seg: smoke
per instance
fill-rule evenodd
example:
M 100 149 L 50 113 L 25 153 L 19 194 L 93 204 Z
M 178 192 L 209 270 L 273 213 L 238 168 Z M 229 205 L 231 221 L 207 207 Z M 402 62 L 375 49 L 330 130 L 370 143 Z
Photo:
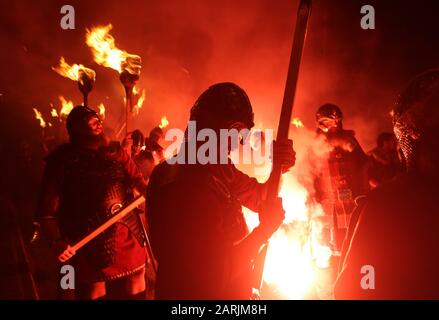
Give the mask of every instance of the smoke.
M 296 153 L 296 161 L 294 167 L 287 172 L 283 174 L 280 196 L 283 200 L 286 213 L 285 223 L 290 223 L 296 221 L 307 221 L 315 215 L 320 215 L 320 209 L 311 201 L 315 191 L 314 186 L 314 180 L 316 176 L 320 174 L 321 170 L 326 164 L 332 147 L 326 142 L 323 135 L 318 136 L 315 131 L 308 128 L 297 128 L 291 127 L 291 134 L 294 138 L 294 149 Z M 268 178 L 271 171 L 271 163 L 260 168 L 253 166 L 246 166 L 239 163 L 234 164 L 241 170 L 252 176 L 256 176 L 259 182 L 265 182 Z M 246 210 L 246 214 L 249 220 L 250 228 L 254 228 L 257 224 L 257 217 L 252 215 L 250 211 Z
M 306 127 L 298 128 L 292 126 L 290 135 L 294 137 L 294 148 L 296 152 L 296 164 L 289 172 L 284 174 L 280 194 L 285 212 L 284 223 L 271 238 L 266 260 L 263 278 L 266 284 L 261 293 L 264 298 L 301 299 L 306 298 L 314 286 L 325 280 L 315 267 L 327 268 L 331 253 L 330 249 L 319 241 L 323 225 L 318 218 L 324 214 L 320 205 L 313 203 L 312 199 L 314 191 L 314 178 L 321 170 L 327 161 L 331 148 L 324 139 L 323 135 L 317 136 L 315 130 Z M 244 213 L 249 229 L 255 228 L 259 223 L 257 214 L 245 208 Z M 259 176 L 260 181 L 267 180 L 270 170 L 263 176 Z

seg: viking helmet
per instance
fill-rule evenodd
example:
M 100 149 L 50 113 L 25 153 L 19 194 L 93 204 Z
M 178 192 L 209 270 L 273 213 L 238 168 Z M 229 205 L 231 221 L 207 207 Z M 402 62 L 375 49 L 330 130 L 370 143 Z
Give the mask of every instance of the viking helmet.
M 336 105 L 328 103 L 321 106 L 318 110 L 316 114 L 316 118 L 317 124 L 319 129 L 324 132 L 328 132 L 332 128 L 337 128 L 341 129 L 342 125 L 343 115 L 341 109 Z
M 250 101 L 245 91 L 234 83 L 224 82 L 226 83 L 218 83 L 211 86 L 205 91 L 201 95 L 197 100 L 191 110 L 190 120 L 196 121 L 206 128 L 210 126 L 214 129 L 220 129 L 215 127 L 219 124 L 222 125 L 231 121 L 238 121 L 244 123 L 248 130 L 254 126 L 254 115 Z

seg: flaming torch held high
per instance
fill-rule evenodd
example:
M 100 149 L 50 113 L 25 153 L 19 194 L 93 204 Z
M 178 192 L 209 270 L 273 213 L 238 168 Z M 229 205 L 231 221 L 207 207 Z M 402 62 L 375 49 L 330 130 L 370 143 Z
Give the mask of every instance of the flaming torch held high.
M 137 97 L 137 102 L 133 105 L 132 110 L 132 114 L 134 115 L 138 115 L 142 107 L 145 100 L 146 95 L 144 89 L 141 90 L 141 93 L 138 91 L 136 87 L 133 88 L 133 93 L 134 97 Z
M 52 106 L 51 112 L 51 116 L 54 118 L 58 118 L 58 114 L 57 110 L 53 107 Z
M 78 82 L 79 89 L 83 95 L 83 100 L 84 106 L 88 106 L 88 95 L 92 89 L 95 81 L 96 76 L 95 71 L 80 64 L 76 64 L 70 65 L 65 61 L 64 57 L 61 57 L 60 62 L 58 67 L 53 67 L 52 69 L 59 74 L 70 79 Z
M 169 124 L 169 122 L 166 116 L 163 116 L 161 119 L 161 123 L 159 124 L 159 128 L 162 129 L 166 128 Z
M 122 71 L 120 75 L 120 80 L 125 88 L 126 98 L 126 134 L 129 130 L 129 119 L 130 121 L 133 106 L 132 99 L 133 88 L 138 80 L 140 75 L 141 64 L 141 60 L 140 56 L 132 55 L 128 55 L 126 59 L 122 64 Z
M 114 69 L 120 73 L 120 80 L 125 88 L 126 100 L 126 117 L 125 130 L 128 135 L 129 129 L 129 124 L 133 107 L 132 99 L 133 89 L 136 83 L 139 79 L 141 67 L 141 56 L 130 54 L 117 48 L 115 44 L 115 38 L 109 33 L 112 28 L 111 24 L 108 25 L 92 28 L 91 30 L 87 30 L 86 41 L 87 45 L 92 48 L 95 62 L 101 65 Z
M 65 118 L 67 117 L 74 107 L 73 101 L 67 100 L 62 96 L 59 96 L 59 99 L 61 103 L 61 108 L 59 113 L 61 117 Z
M 105 111 L 106 111 L 105 107 L 103 103 L 101 103 L 98 107 L 99 111 L 99 115 L 103 118 L 105 118 Z
M 35 112 L 35 117 L 39 122 L 41 127 L 44 128 L 48 125 L 47 124 L 43 117 L 41 113 L 38 109 L 34 108 L 33 107 L 34 114 Z

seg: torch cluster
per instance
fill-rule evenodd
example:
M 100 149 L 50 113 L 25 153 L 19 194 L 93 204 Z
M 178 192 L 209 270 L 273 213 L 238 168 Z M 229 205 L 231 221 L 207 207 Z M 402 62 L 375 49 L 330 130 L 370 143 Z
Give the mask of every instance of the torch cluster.
M 140 90 L 134 86 L 139 79 L 142 65 L 140 56 L 128 53 L 116 47 L 114 37 L 109 33 L 113 25 L 95 27 L 86 30 L 86 44 L 91 48 L 94 60 L 97 64 L 116 70 L 119 74 L 119 78 L 125 89 L 125 120 L 117 132 L 122 132 L 124 128 L 128 135 L 130 120 L 133 115 L 138 115 L 146 97 L 144 89 Z M 96 78 L 96 72 L 92 69 L 87 67 L 82 64 L 71 64 L 67 63 L 65 58 L 61 56 L 58 66 L 51 69 L 62 76 L 77 82 L 83 97 L 83 105 L 88 107 L 88 97 L 93 88 Z M 37 108 L 33 108 L 36 118 L 39 122 L 42 128 L 52 127 L 55 118 L 58 122 L 62 122 L 74 107 L 73 102 L 64 98 L 63 96 L 59 96 L 61 107 L 58 111 L 52 105 L 51 112 L 52 121 L 45 120 L 41 112 Z M 105 104 L 99 103 L 97 112 L 104 118 L 106 109 Z

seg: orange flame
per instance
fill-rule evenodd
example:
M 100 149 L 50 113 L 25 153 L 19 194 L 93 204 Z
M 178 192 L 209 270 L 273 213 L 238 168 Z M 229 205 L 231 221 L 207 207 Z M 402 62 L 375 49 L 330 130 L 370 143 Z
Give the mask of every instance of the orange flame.
M 276 298 L 291 299 L 304 299 L 310 293 L 313 286 L 323 280 L 318 268 L 327 268 L 331 254 L 331 250 L 317 242 L 318 235 L 321 231 L 321 227 L 315 218 L 323 214 L 321 207 L 307 207 L 308 192 L 305 187 L 301 185 L 296 177 L 292 174 L 286 174 L 280 192 L 286 214 L 284 222 L 277 232 L 271 237 L 266 258 L 263 279 L 270 291 L 267 298 L 274 294 Z M 250 230 L 259 224 L 257 215 L 244 208 L 245 217 Z M 261 295 L 264 299 L 264 291 Z
M 103 103 L 102 103 L 98 106 L 99 110 L 99 115 L 104 118 L 105 118 L 105 111 L 106 111 L 105 107 Z
M 145 100 L 146 95 L 144 89 L 142 89 L 141 94 L 138 98 L 137 102 L 133 107 L 133 115 L 135 115 L 139 114 L 140 110 L 142 107 Z M 135 91 L 135 95 L 138 95 L 138 91 L 135 86 L 133 89 L 133 94 Z
M 48 125 L 47 124 L 43 117 L 42 116 L 41 112 L 39 111 L 35 108 L 33 108 L 33 110 L 35 114 L 35 117 L 38 121 L 39 119 L 40 125 L 43 129 L 44 128 Z
M 159 128 L 163 129 L 167 127 L 169 125 L 169 121 L 168 121 L 166 116 L 163 116 L 161 119 L 161 123 L 159 124 Z
M 109 32 L 112 28 L 112 24 L 105 26 L 95 27 L 90 30 L 87 29 L 86 40 L 87 45 L 92 48 L 93 53 L 95 62 L 106 67 L 112 68 L 120 73 L 121 71 L 121 63 L 125 60 L 126 52 L 119 49 L 115 46 L 115 40 L 112 35 L 109 34 Z
M 267 255 L 265 268 L 263 277 L 265 282 L 275 286 L 280 295 L 289 299 L 303 299 L 312 287 L 320 279 L 317 279 L 316 267 L 328 267 L 329 260 L 331 253 L 330 249 L 319 244 L 315 233 L 319 233 L 319 227 L 316 223 L 315 217 L 322 214 L 321 207 L 311 208 L 307 207 L 307 203 L 308 191 L 291 175 L 286 177 L 280 193 L 283 200 L 283 205 L 286 212 L 286 217 L 284 221 L 284 227 L 278 230 L 272 237 Z
M 81 64 L 76 64 L 70 65 L 65 61 L 64 56 L 60 58 L 59 66 L 57 67 L 52 67 L 52 71 L 53 70 L 62 76 L 66 77 L 72 80 L 76 81 L 80 80 L 80 72 L 84 73 L 90 78 L 94 81 L 96 75 L 94 71 L 94 70 L 87 68 Z
M 393 119 L 395 114 L 394 110 L 391 110 L 389 113 L 389 114 Z
M 59 117 L 58 116 L 57 110 L 54 108 L 52 108 L 51 111 L 51 116 L 55 118 Z
M 141 66 L 140 67 L 141 60 L 139 56 L 130 54 L 125 51 L 121 50 L 116 47 L 114 37 L 109 33 L 112 28 L 111 24 L 95 27 L 90 30 L 87 28 L 86 41 L 87 45 L 92 48 L 95 63 L 114 69 L 120 73 L 124 70 L 132 74 L 139 74 Z
M 74 106 L 72 101 L 67 101 L 63 96 L 59 96 L 59 100 L 60 100 L 62 106 L 60 112 L 60 116 L 65 117 L 69 116 L 68 115 L 72 110 Z
M 295 117 L 297 118 L 293 118 L 291 122 L 292 124 L 296 126 L 296 128 L 303 128 L 304 126 L 302 122 L 299 118 Z

